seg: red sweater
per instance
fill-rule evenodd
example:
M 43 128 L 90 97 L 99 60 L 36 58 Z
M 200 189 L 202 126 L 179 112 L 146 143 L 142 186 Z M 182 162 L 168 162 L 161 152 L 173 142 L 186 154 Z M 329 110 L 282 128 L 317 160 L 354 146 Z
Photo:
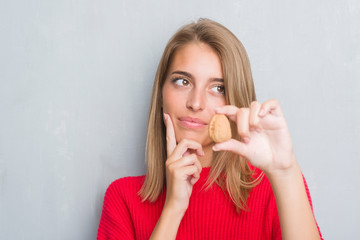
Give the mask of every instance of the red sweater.
M 281 239 L 281 233 L 279 219 L 274 196 L 268 179 L 264 176 L 263 180 L 250 193 L 247 204 L 249 211 L 241 210 L 238 214 L 234 205 L 228 196 L 224 194 L 220 187 L 215 184 L 207 191 L 201 189 L 209 175 L 210 167 L 202 169 L 200 180 L 193 187 L 192 194 L 190 198 L 189 206 L 182 220 L 177 233 L 177 239 L 244 239 L 248 240 L 257 239 Z M 145 202 L 141 202 L 141 198 L 137 194 L 144 182 L 145 176 L 127 177 L 116 180 L 109 187 L 106 192 L 97 237 L 98 240 L 122 239 L 149 239 L 154 228 L 161 214 L 164 204 L 166 196 L 165 190 L 155 203 Z M 308 188 L 304 179 L 306 191 L 311 205 L 312 206 L 311 200 Z

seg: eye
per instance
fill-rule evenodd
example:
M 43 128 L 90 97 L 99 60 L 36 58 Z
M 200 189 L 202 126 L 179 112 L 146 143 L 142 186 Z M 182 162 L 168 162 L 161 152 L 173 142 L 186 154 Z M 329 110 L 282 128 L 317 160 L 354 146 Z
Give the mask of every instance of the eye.
M 173 81 L 176 85 L 181 86 L 186 86 L 190 85 L 190 82 L 187 80 L 183 78 L 176 78 L 178 79 L 174 79 Z
M 213 87 L 212 86 L 211 90 L 219 94 L 225 94 L 225 87 L 222 85 L 218 85 Z

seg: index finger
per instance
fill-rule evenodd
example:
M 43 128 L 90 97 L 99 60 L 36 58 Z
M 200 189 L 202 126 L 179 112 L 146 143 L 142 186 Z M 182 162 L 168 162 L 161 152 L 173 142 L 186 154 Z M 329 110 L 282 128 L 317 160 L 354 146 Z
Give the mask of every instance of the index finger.
M 172 153 L 174 150 L 176 146 L 176 142 L 175 133 L 172 121 L 169 115 L 165 113 L 164 114 L 164 121 L 166 129 L 166 133 L 167 151 L 167 157 L 169 157 Z
M 215 109 L 215 112 L 219 114 L 224 114 L 230 119 L 235 122 L 237 121 L 237 113 L 239 109 L 238 107 L 231 105 L 226 105 Z
M 215 112 L 219 114 L 224 114 L 230 119 L 234 122 L 236 123 L 238 133 L 243 140 L 248 141 L 244 139 L 249 139 L 250 135 L 249 128 L 249 117 L 250 115 L 249 108 L 239 108 L 235 106 L 231 105 L 226 105 L 216 109 L 215 108 Z
M 268 114 L 272 114 L 276 116 L 281 116 L 282 114 L 278 100 L 274 99 L 270 99 L 262 104 L 259 113 L 259 117 L 263 117 L 267 115 Z

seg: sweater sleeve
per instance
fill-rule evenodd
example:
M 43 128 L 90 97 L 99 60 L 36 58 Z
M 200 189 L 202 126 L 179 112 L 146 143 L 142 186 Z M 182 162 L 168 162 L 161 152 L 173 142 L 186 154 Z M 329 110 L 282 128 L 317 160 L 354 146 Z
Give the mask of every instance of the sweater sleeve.
M 306 181 L 304 176 L 303 175 L 303 179 L 306 192 L 309 202 L 309 204 L 310 204 L 313 215 L 314 215 L 312 202 L 309 189 Z M 319 227 L 315 218 L 315 215 L 314 217 L 317 228 L 319 232 L 320 238 L 323 240 L 323 238 Z
M 122 192 L 122 188 L 121 179 L 120 179 L 113 182 L 108 188 L 105 194 L 102 212 L 99 225 L 97 237 L 98 240 L 104 240 L 127 239 L 135 239 L 134 233 L 134 229 L 128 208 L 125 202 Z

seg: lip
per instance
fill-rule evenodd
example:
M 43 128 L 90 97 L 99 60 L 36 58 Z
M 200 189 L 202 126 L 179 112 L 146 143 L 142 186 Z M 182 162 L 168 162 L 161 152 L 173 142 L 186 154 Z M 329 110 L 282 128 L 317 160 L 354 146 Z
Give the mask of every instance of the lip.
M 185 128 L 195 129 L 199 129 L 204 127 L 208 124 L 206 123 L 200 119 L 196 118 L 193 118 L 188 116 L 186 117 L 180 117 L 179 120 L 182 126 L 187 127 Z

